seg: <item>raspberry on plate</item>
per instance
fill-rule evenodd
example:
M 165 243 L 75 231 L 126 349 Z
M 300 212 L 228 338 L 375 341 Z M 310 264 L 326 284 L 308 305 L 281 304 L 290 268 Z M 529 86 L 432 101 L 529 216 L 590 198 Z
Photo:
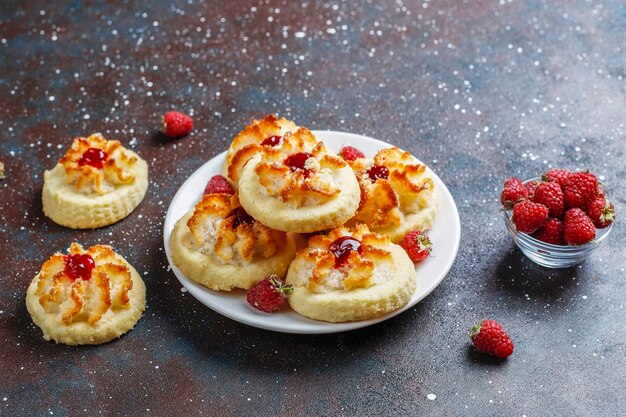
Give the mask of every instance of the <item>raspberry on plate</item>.
M 234 194 L 234 190 L 232 186 L 228 180 L 224 176 L 220 175 L 215 175 L 210 179 L 205 188 L 204 194 L 225 194 L 232 195 Z
M 565 183 L 571 172 L 567 170 L 554 168 L 546 172 L 542 177 L 543 180 L 547 182 L 554 182 L 558 183 L 562 190 L 565 188 Z
M 178 138 L 183 136 L 187 134 L 192 130 L 193 126 L 193 121 L 191 117 L 185 114 L 175 111 L 170 111 L 165 114 L 162 119 L 163 133 L 169 137 L 174 138 Z
M 615 216 L 615 211 L 613 205 L 603 194 L 595 199 L 588 205 L 587 209 L 587 213 L 589 217 L 593 222 L 596 227 L 601 229 L 607 227 L 614 222 Z
M 350 146 L 344 146 L 339 152 L 339 156 L 341 156 L 344 160 L 349 161 L 353 161 L 359 158 L 363 158 L 366 156 L 361 151 L 354 147 Z
M 548 208 L 550 217 L 561 218 L 564 212 L 564 199 L 562 190 L 557 182 L 543 182 L 538 185 L 532 198 L 532 202 L 543 204 Z
M 585 172 L 577 172 L 570 174 L 565 182 L 563 193 L 566 207 L 569 208 L 577 207 L 583 209 L 597 197 L 599 193 L 599 185 L 598 180 L 595 175 L 587 171 Z
M 514 349 L 514 345 L 510 337 L 498 322 L 494 320 L 482 320 L 480 323 L 472 327 L 470 337 L 476 349 L 481 352 L 501 358 L 505 358 L 511 355 Z
M 418 230 L 413 230 L 406 234 L 402 241 L 398 244 L 408 253 L 410 259 L 415 263 L 421 262 L 429 256 L 432 250 L 432 243 L 426 233 Z
M 500 197 L 502 205 L 507 209 L 512 207 L 517 203 L 522 200 L 528 198 L 528 191 L 522 182 L 517 178 L 510 178 L 505 181 L 503 189 Z
M 581 245 L 592 241 L 596 236 L 596 229 L 591 219 L 579 208 L 572 208 L 566 212 L 564 224 L 564 236 L 565 240 L 568 245 Z
M 565 245 L 564 234 L 564 225 L 562 221 L 558 219 L 554 218 L 548 218 L 542 227 L 532 234 L 532 237 L 541 241 L 547 243 L 555 245 Z
M 542 204 L 531 202 L 533 201 L 525 200 L 516 204 L 513 209 L 512 221 L 513 221 L 518 231 L 531 234 L 541 227 L 548 217 L 548 208 Z
M 248 289 L 246 298 L 249 304 L 255 308 L 265 312 L 273 312 L 279 310 L 284 303 L 286 299 L 293 291 L 293 285 L 285 285 L 283 280 L 276 275 L 270 275 L 260 282 Z

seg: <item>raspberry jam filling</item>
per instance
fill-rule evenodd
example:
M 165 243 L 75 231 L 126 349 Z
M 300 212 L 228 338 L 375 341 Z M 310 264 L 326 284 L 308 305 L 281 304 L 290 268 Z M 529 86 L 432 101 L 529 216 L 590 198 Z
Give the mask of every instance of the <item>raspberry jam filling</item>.
M 376 180 L 381 179 L 387 179 L 389 175 L 389 171 L 385 166 L 379 165 L 374 165 L 367 171 L 369 178 L 370 178 L 372 182 L 376 182 Z
M 73 281 L 79 278 L 86 280 L 91 279 L 92 271 L 95 267 L 95 262 L 92 257 L 88 254 L 72 254 L 65 256 L 64 262 L 65 264 L 65 271 Z
M 83 154 L 79 161 L 78 160 L 79 165 L 89 165 L 102 170 L 104 162 L 108 159 L 108 154 L 101 149 L 97 148 L 88 148 Z
M 351 251 L 360 251 L 361 243 L 360 241 L 350 236 L 344 236 L 337 239 L 329 245 L 329 250 L 335 257 L 335 268 L 339 268 L 343 266 L 347 261 Z
M 282 136 L 271 136 L 267 138 L 260 144 L 263 146 L 274 146 L 279 145 L 282 139 Z
M 254 224 L 255 220 L 255 219 L 250 216 L 242 207 L 238 207 L 229 215 L 234 215 L 235 217 L 232 227 L 235 229 L 241 224 L 244 223 L 250 226 Z
M 291 171 L 295 171 L 299 169 L 304 171 L 305 176 L 308 176 L 310 172 L 309 170 L 305 168 L 306 161 L 312 156 L 310 153 L 303 152 L 299 153 L 296 153 L 289 156 L 283 162 L 286 166 L 290 167 Z

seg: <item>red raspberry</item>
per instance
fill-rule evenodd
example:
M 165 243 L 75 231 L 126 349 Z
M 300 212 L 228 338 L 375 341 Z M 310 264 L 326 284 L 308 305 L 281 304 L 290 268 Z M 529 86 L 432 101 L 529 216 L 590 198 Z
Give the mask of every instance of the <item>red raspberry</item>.
M 503 189 L 501 193 L 501 202 L 506 209 L 510 208 L 518 202 L 528 197 L 528 191 L 519 179 L 515 178 L 510 178 L 505 181 Z
M 542 204 L 549 208 L 549 217 L 562 218 L 564 211 L 564 197 L 561 188 L 557 182 L 543 182 L 537 187 L 531 201 Z
M 293 291 L 293 285 L 284 285 L 284 281 L 276 275 L 272 274 L 250 288 L 247 292 L 247 300 L 251 306 L 265 312 L 270 312 L 277 311 L 284 303 L 286 299 Z
M 579 208 L 572 208 L 566 212 L 564 223 L 564 236 L 565 240 L 568 245 L 581 245 L 592 241 L 596 236 L 596 230 L 594 225 L 590 218 Z
M 472 327 L 470 336 L 476 349 L 481 352 L 501 358 L 505 358 L 511 355 L 514 349 L 514 345 L 509 336 L 498 322 L 494 320 L 482 320 L 480 323 Z
M 421 262 L 429 256 L 432 250 L 432 243 L 428 237 L 426 232 L 423 232 L 418 230 L 414 230 L 407 233 L 403 239 L 399 244 L 406 252 L 411 260 L 415 263 Z
M 563 191 L 565 183 L 571 172 L 567 170 L 554 168 L 546 172 L 542 177 L 543 181 L 550 182 L 557 182 L 560 186 Z
M 564 192 L 564 198 L 566 207 L 569 208 L 576 207 L 584 209 L 587 205 L 597 197 L 599 193 L 599 184 L 596 176 L 587 171 L 585 172 L 577 172 L 570 174 L 565 183 Z
M 233 188 L 229 182 L 224 176 L 220 175 L 215 175 L 210 179 L 205 188 L 204 194 L 225 194 L 232 195 L 235 193 Z
M 542 204 L 531 202 L 533 201 L 525 200 L 514 206 L 512 219 L 518 231 L 530 234 L 534 232 L 542 226 L 548 217 L 548 208 Z
M 339 156 L 341 156 L 344 160 L 349 161 L 353 161 L 359 158 L 363 158 L 366 156 L 361 151 L 354 147 L 350 146 L 344 146 L 339 152 Z
M 164 134 L 172 138 L 176 138 L 181 137 L 187 134 L 192 130 L 193 126 L 193 121 L 191 117 L 185 114 L 175 111 L 170 111 L 164 115 L 162 119 L 163 131 Z
M 615 217 L 615 213 L 613 204 L 603 195 L 597 198 L 590 203 L 587 208 L 587 213 L 589 217 L 597 228 L 605 228 L 614 222 Z
M 542 227 L 532 234 L 532 237 L 546 243 L 557 245 L 565 245 L 564 234 L 564 226 L 562 221 L 558 219 L 554 218 L 548 218 Z
M 527 182 L 524 185 L 527 191 L 527 197 L 532 200 L 533 197 L 537 188 L 541 183 L 536 180 L 532 180 Z

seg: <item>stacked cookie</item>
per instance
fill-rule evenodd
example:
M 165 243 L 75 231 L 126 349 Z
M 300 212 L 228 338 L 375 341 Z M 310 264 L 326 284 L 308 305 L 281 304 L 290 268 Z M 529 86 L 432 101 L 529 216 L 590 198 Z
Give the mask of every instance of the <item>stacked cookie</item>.
M 372 159 L 361 155 L 334 154 L 307 129 L 283 118 L 268 115 L 244 128 L 234 139 L 229 147 L 223 172 L 227 178 L 216 176 L 209 183 L 202 198 L 193 209 L 176 223 L 170 239 L 172 260 L 187 277 L 213 290 L 247 289 L 272 274 L 282 277 L 295 288 L 289 302 L 293 310 L 313 319 L 334 322 L 354 321 L 377 317 L 397 309 L 408 303 L 417 286 L 416 270 L 405 251 L 397 244 L 409 230 L 431 227 L 438 208 L 437 191 L 424 166 L 408 153 L 395 148 L 381 150 Z

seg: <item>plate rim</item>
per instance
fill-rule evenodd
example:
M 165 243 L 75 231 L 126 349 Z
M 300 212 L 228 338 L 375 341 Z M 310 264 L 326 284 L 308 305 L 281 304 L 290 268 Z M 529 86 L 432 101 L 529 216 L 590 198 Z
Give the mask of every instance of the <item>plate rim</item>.
M 324 334 L 335 333 L 359 329 L 379 323 L 402 313 L 415 306 L 434 291 L 448 274 L 457 258 L 460 245 L 461 231 L 460 217 L 456 203 L 451 193 L 441 178 L 427 164 L 427 169 L 439 184 L 441 193 L 451 202 L 451 208 L 453 212 L 455 230 L 453 248 L 450 258 L 437 279 L 422 291 L 419 296 L 413 298 L 404 306 L 394 311 L 373 319 L 352 322 L 338 323 L 329 323 L 310 319 L 302 316 L 307 321 L 320 325 L 320 327 L 310 328 L 284 327 L 268 321 L 247 320 L 229 309 L 219 305 L 209 304 L 195 293 L 202 292 L 219 293 L 203 286 L 184 276 L 172 261 L 169 246 L 169 239 L 173 226 L 178 219 L 172 219 L 175 203 L 180 199 L 184 189 L 194 176 L 204 169 L 206 165 L 211 164 L 219 158 L 225 158 L 227 151 L 223 151 L 207 160 L 184 180 L 171 200 L 167 210 L 163 225 L 163 243 L 169 267 L 184 288 L 201 303 L 212 310 L 230 319 L 250 326 L 281 333 L 298 334 Z M 361 141 L 370 142 L 378 147 L 387 147 L 395 145 L 370 137 L 350 132 L 331 130 L 312 130 L 314 136 L 335 135 L 351 137 Z M 230 295 L 241 291 L 235 291 L 219 295 Z M 269 313 L 258 312 L 260 318 Z M 421 164 L 423 162 L 416 158 Z

